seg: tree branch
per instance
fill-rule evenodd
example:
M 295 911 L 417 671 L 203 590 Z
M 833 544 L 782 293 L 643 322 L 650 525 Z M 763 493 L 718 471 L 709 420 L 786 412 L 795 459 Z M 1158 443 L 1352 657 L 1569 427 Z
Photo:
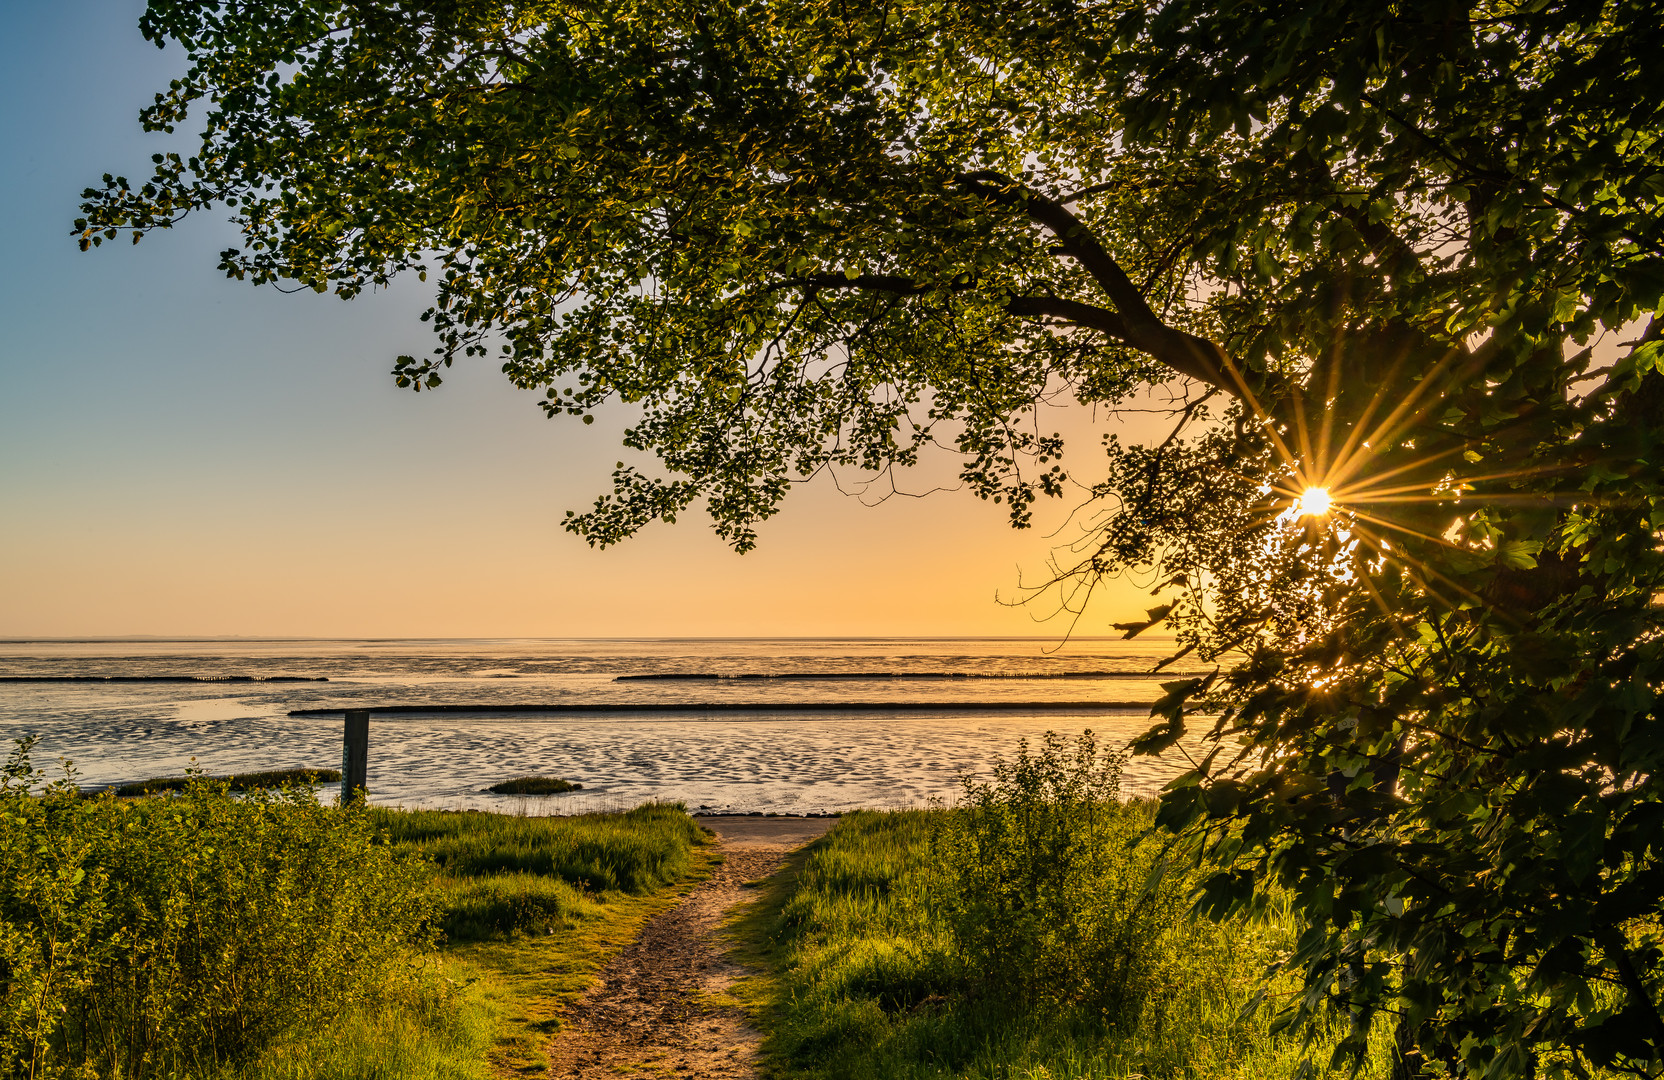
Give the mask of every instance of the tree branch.
M 998 173 L 983 171 L 962 175 L 960 182 L 968 190 L 1006 206 L 1020 209 L 1034 222 L 1051 231 L 1060 241 L 1059 253 L 1075 259 L 1092 277 L 1114 306 L 1114 313 L 1083 304 L 1095 321 L 1078 320 L 1072 316 L 1057 316 L 1108 332 L 1178 372 L 1242 398 L 1250 393 L 1237 368 L 1215 342 L 1170 327 L 1151 309 L 1139 289 L 1087 227 L 1068 208 Z M 1116 329 L 1108 329 L 1098 311 L 1115 319 Z
M 906 277 L 898 275 L 863 274 L 852 277 L 842 274 L 821 273 L 783 279 L 771 288 L 803 288 L 813 291 L 824 289 L 857 289 L 884 292 L 900 295 L 916 295 L 929 291 L 929 287 L 921 285 Z

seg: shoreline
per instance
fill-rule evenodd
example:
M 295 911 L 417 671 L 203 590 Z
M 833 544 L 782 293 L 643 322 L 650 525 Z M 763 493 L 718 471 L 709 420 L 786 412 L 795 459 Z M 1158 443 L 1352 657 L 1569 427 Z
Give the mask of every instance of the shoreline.
M 348 711 L 363 711 L 382 716 L 403 716 L 477 714 L 487 716 L 556 714 L 561 715 L 609 715 L 636 713 L 663 715 L 710 713 L 802 714 L 936 713 L 959 715 L 995 712 L 1017 713 L 1148 712 L 1151 701 L 1003 701 L 915 702 L 911 701 L 859 702 L 739 702 L 669 703 L 663 702 L 567 704 L 453 704 L 350 706 L 288 710 L 287 717 L 316 719 L 341 715 Z

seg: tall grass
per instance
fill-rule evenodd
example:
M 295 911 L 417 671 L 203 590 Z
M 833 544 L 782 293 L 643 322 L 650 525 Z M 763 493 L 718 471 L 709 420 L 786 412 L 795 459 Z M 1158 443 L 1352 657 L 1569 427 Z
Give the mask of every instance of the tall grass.
M 1267 1012 L 1252 1007 L 1268 962 L 1293 945 L 1301 927 L 1286 905 L 1259 918 L 1218 924 L 1191 917 L 1187 868 L 1170 860 L 1147 803 L 1114 801 L 1119 762 L 1087 740 L 1070 746 L 1053 737 L 1031 753 L 1026 746 L 985 785 L 970 785 L 957 809 L 847 816 L 803 858 L 795 879 L 748 927 L 770 939 L 771 975 L 750 991 L 763 1009 L 775 1063 L 786 1075 L 846 1080 L 951 1076 L 979 1080 L 1154 1077 L 1295 1077 L 1307 1055 L 1299 1040 L 1271 1035 Z
M 521 934 L 550 934 L 599 917 L 607 893 L 644 896 L 688 875 L 693 849 L 705 839 L 680 804 L 646 804 L 623 814 L 595 814 L 566 817 L 530 817 L 433 811 L 371 810 L 372 818 L 392 843 L 432 861 L 443 873 L 434 884 L 442 910 L 442 930 L 447 941 L 456 942 L 509 939 Z
M 372 819 L 394 844 L 416 850 L 451 875 L 470 876 L 507 871 L 551 876 L 592 891 L 616 890 L 640 896 L 687 874 L 691 848 L 704 840 L 701 832 L 680 803 L 649 803 L 622 814 L 594 814 L 565 817 L 538 817 L 432 811 L 371 810 Z

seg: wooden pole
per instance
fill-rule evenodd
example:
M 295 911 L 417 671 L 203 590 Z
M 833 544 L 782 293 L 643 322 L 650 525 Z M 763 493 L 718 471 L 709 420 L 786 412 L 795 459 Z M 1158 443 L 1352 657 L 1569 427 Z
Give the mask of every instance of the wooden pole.
M 355 798 L 367 794 L 367 762 L 369 719 L 369 710 L 358 709 L 344 711 L 345 722 L 343 748 L 341 792 L 340 799 L 342 806 L 347 805 Z

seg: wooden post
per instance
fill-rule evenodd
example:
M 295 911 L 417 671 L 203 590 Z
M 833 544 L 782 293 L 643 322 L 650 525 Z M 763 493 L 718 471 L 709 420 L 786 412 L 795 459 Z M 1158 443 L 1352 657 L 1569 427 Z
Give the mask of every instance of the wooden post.
M 344 711 L 345 721 L 340 802 L 344 806 L 351 802 L 354 798 L 367 793 L 367 763 L 369 712 L 364 709 Z

